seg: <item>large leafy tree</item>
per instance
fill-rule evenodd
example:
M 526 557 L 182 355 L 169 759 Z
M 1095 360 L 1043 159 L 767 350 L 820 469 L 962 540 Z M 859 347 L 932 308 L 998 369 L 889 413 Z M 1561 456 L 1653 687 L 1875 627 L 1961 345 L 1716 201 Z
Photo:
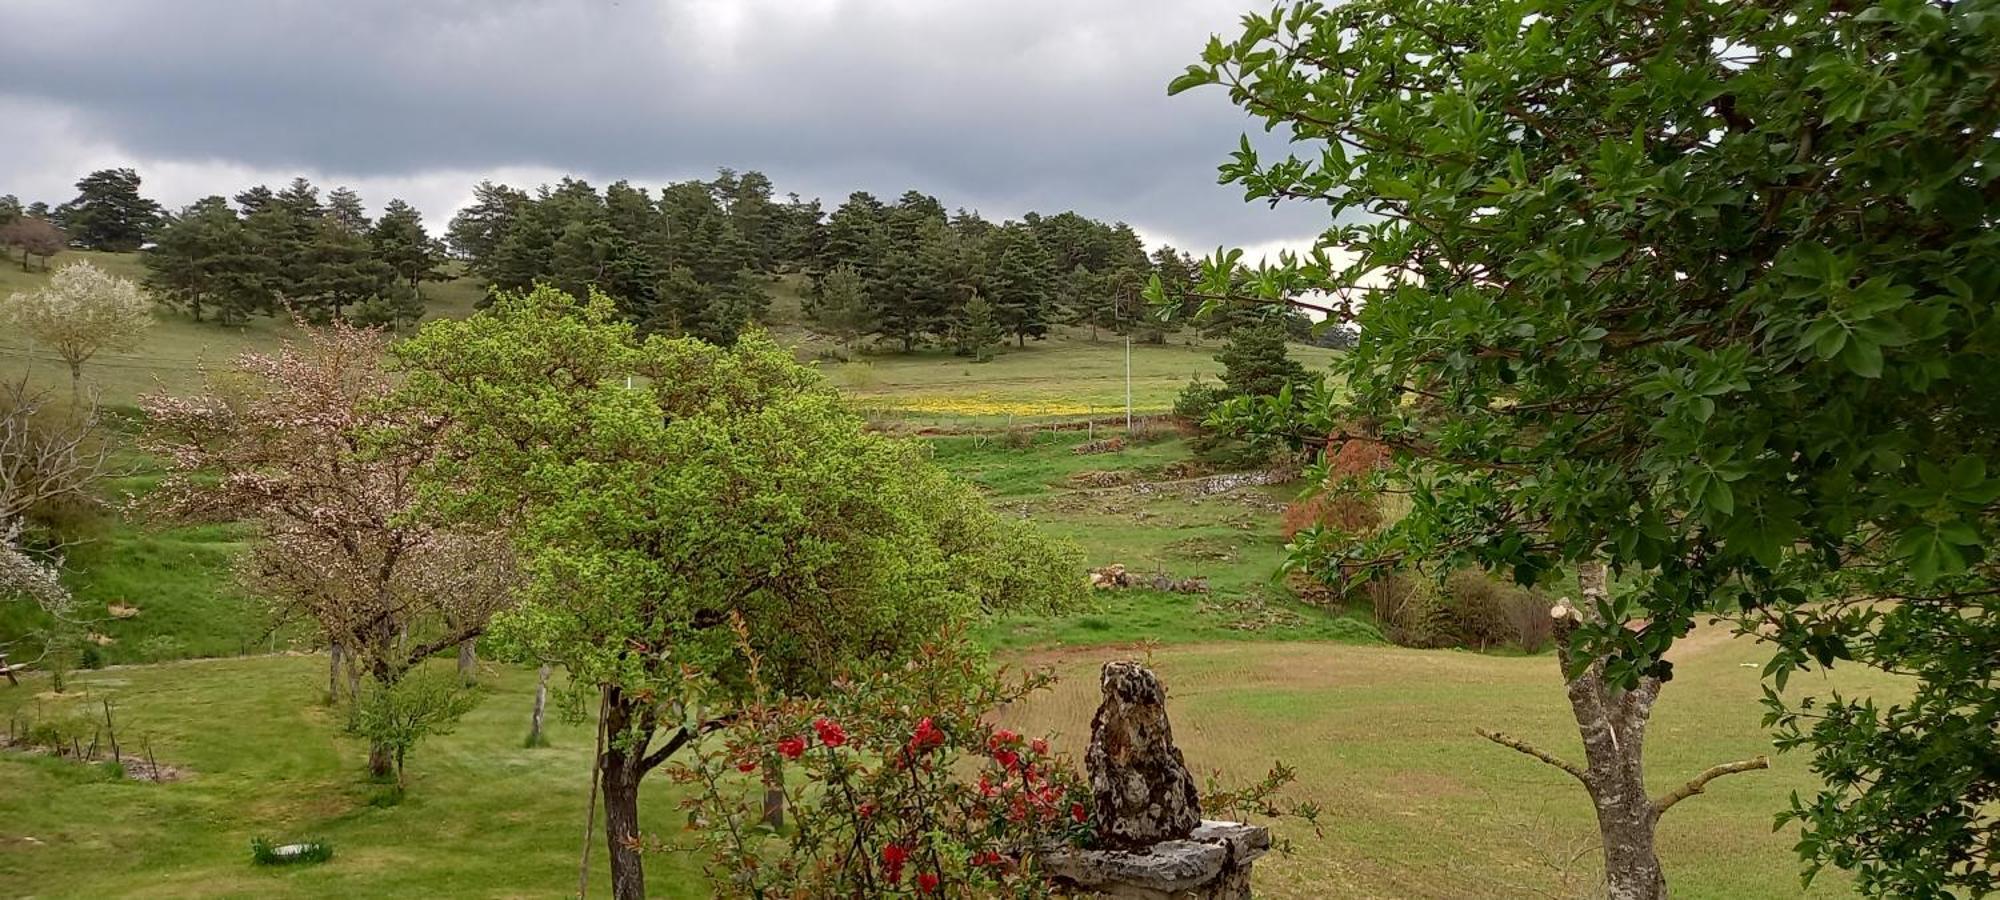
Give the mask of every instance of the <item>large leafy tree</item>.
M 525 295 L 500 295 L 488 310 L 465 321 L 435 321 L 395 350 L 408 374 L 399 402 L 425 422 L 447 422 L 446 448 L 424 472 L 434 513 L 450 521 L 511 523 L 528 573 L 525 604 L 496 627 L 531 656 L 565 665 L 577 683 L 599 688 L 605 740 L 599 766 L 616 897 L 642 898 L 638 792 L 641 779 L 733 709 L 750 685 L 743 648 L 755 651 L 764 684 L 793 695 L 825 691 L 843 671 L 896 664 L 944 625 L 989 608 L 1051 607 L 1072 602 L 1078 590 L 1076 556 L 987 511 L 977 495 L 926 460 L 916 447 L 866 432 L 819 377 L 766 338 L 749 334 L 732 348 L 659 335 L 640 341 L 602 294 L 582 302 L 545 285 Z
M 108 251 L 131 251 L 141 247 L 160 220 L 162 210 L 158 204 L 140 194 L 141 179 L 134 169 L 119 168 L 94 171 L 77 182 L 78 196 L 57 210 L 56 217 L 71 239 L 90 249 Z
M 1673 672 L 1663 652 L 1703 614 L 1731 610 L 1770 633 L 1773 682 L 1798 669 L 1853 663 L 1911 676 L 1915 693 L 1900 701 L 1770 696 L 1781 747 L 1810 749 L 1825 787 L 1793 802 L 1806 864 L 1851 867 L 1869 894 L 1929 896 L 2000 888 L 2000 726 L 2000 559 L 1991 555 L 2000 524 L 2000 322 L 2000 5 L 1993 2 L 1667 4 L 1362 0 L 1337 6 L 1305 2 L 1247 18 L 1240 38 L 1213 40 L 1173 90 L 1211 84 L 1305 151 L 1270 160 L 1246 142 L 1222 171 L 1257 197 L 1325 204 L 1334 221 L 1317 252 L 1253 273 L 1246 285 L 1261 298 L 1307 298 L 1361 324 L 1359 346 L 1338 365 L 1352 397 L 1269 412 L 1261 423 L 1302 437 L 1367 433 L 1397 451 L 1389 480 L 1413 492 L 1412 514 L 1371 541 L 1324 533 L 1307 539 L 1305 559 L 1329 575 L 1417 561 L 1475 562 L 1532 583 L 1599 560 L 1619 578 L 1573 631 L 1569 676 L 1598 675 L 1614 697 L 1648 698 Z M 1233 264 L 1208 268 L 1208 292 L 1225 293 Z
M 43 270 L 47 269 L 49 259 L 61 251 L 67 244 L 67 237 L 62 230 L 46 219 L 22 215 L 18 215 L 0 226 L 0 248 L 20 253 L 20 264 L 23 271 L 29 271 L 29 257 L 36 256 L 41 258 Z

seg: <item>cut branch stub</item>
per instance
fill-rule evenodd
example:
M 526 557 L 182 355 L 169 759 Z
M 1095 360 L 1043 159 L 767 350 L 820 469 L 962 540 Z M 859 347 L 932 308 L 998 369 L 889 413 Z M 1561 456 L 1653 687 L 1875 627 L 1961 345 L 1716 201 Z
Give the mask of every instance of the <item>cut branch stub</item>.
M 1100 838 L 1113 847 L 1135 848 L 1188 837 L 1200 822 L 1200 808 L 1194 780 L 1173 742 L 1165 706 L 1165 689 L 1154 674 L 1136 662 L 1116 661 L 1105 664 L 1100 681 L 1104 698 L 1092 722 L 1092 737 L 1086 756 Z

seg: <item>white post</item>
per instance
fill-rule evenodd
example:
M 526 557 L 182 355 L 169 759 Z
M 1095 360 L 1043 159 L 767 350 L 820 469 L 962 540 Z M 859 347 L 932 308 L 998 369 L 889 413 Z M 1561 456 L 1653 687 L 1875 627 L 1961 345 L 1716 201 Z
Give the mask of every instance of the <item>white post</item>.
M 1132 394 L 1131 371 L 1131 338 L 1129 333 L 1126 337 L 1126 372 L 1126 423 L 1128 435 L 1132 432 Z

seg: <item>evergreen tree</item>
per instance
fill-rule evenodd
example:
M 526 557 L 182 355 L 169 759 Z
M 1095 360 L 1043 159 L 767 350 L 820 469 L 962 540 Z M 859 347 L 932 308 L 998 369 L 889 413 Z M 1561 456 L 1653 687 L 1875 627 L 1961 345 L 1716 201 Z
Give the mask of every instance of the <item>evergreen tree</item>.
M 1286 327 L 1281 319 L 1267 318 L 1241 325 L 1232 331 L 1227 344 L 1215 357 L 1224 367 L 1222 382 L 1233 393 L 1240 396 L 1274 396 L 1285 386 L 1298 383 L 1304 379 L 1305 371 L 1299 363 L 1289 357 L 1286 344 Z
M 1024 346 L 1028 337 L 1040 338 L 1047 333 L 1050 295 L 1047 257 L 1029 226 L 1010 225 L 1002 228 L 994 237 L 997 253 L 985 281 L 987 293 L 995 309 L 996 318 L 1005 333 L 1013 335 L 1019 346 Z
M 293 295 L 308 318 L 314 321 L 342 320 L 347 306 L 382 297 L 397 281 L 396 272 L 386 263 L 374 257 L 367 235 L 352 230 L 329 215 L 316 222 L 313 239 L 307 246 L 308 273 Z
M 906 246 L 892 245 L 875 266 L 875 276 L 868 281 L 868 295 L 871 302 L 875 333 L 900 343 L 903 352 L 910 352 L 938 323 L 924 296 L 929 287 L 924 267 L 918 254 Z
M 227 271 L 231 266 L 243 264 L 247 247 L 242 223 L 224 197 L 210 196 L 186 207 L 179 214 L 169 217 L 156 233 L 155 246 L 145 254 L 143 262 L 149 271 L 146 284 L 155 298 L 188 311 L 196 322 L 203 321 L 205 305 L 230 305 L 220 296 L 231 283 Z
M 4 227 L 23 217 L 24 213 L 22 206 L 17 196 L 12 194 L 0 195 L 0 227 Z
M 854 192 L 827 220 L 825 240 L 821 248 L 819 269 L 824 272 L 841 263 L 854 266 L 864 278 L 872 283 L 879 278 L 878 268 L 888 248 L 884 219 L 885 207 L 868 192 Z
M 510 232 L 530 199 L 523 191 L 483 180 L 473 188 L 473 202 L 457 211 L 447 229 L 446 240 L 453 253 L 466 261 L 469 270 L 491 281 L 496 280 L 491 272 L 497 250 Z
M 853 265 L 842 264 L 833 268 L 821 281 L 819 299 L 813 310 L 814 319 L 822 329 L 838 338 L 843 347 L 850 347 L 860 335 L 871 332 L 874 328 L 873 316 L 870 301 L 863 281 Z
M 271 206 L 276 202 L 275 193 L 266 185 L 256 185 L 237 194 L 233 198 L 242 216 L 246 218 Z
M 141 177 L 131 168 L 118 168 L 93 172 L 77 182 L 78 197 L 56 210 L 56 223 L 64 229 L 72 240 L 90 249 L 117 252 L 136 250 L 142 246 L 159 223 L 162 212 L 158 204 L 140 194 Z
M 818 198 L 808 201 L 802 200 L 797 193 L 788 194 L 787 202 L 779 208 L 782 225 L 779 243 L 778 260 L 788 267 L 815 270 L 826 240 L 826 228 L 822 206 Z
M 989 362 L 994 356 L 996 347 L 1004 336 L 995 317 L 993 306 L 982 297 L 975 294 L 963 304 L 963 326 L 961 330 L 960 353 L 973 356 L 978 362 Z
M 355 233 L 362 233 L 368 231 L 372 224 L 365 212 L 363 201 L 356 192 L 344 186 L 336 188 L 327 195 L 326 214 L 339 225 Z
M 391 199 L 370 233 L 370 241 L 375 257 L 388 265 L 413 294 L 417 293 L 421 282 L 429 280 L 443 280 L 445 276 L 440 267 L 443 261 L 441 246 L 427 234 L 420 212 L 401 199 Z

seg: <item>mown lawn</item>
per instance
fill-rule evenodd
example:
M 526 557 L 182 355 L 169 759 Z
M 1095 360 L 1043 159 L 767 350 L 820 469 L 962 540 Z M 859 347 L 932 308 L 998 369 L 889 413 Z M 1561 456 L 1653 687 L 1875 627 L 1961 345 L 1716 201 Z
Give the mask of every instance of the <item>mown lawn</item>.
M 382 789 L 362 776 L 362 746 L 340 732 L 338 714 L 319 704 L 324 657 L 276 656 L 109 669 L 80 675 L 73 699 L 52 699 L 42 678 L 0 693 L 0 715 L 55 715 L 70 703 L 82 714 L 111 699 L 128 748 L 146 738 L 161 761 L 191 769 L 190 778 L 170 784 L 112 782 L 78 764 L 10 755 L 0 762 L 0 885 L 17 894 L 47 897 L 145 897 L 556 896 L 574 890 L 591 747 L 588 725 L 557 723 L 550 749 L 522 749 L 533 675 L 510 667 L 488 667 L 486 697 L 457 732 L 426 744 L 411 760 L 409 793 L 400 806 L 371 806 Z M 1177 739 L 1198 774 L 1218 770 L 1225 785 L 1253 780 L 1274 760 L 1299 768 L 1291 794 L 1322 805 L 1324 836 L 1287 825 L 1297 850 L 1259 864 L 1260 897 L 1522 897 L 1555 895 L 1562 882 L 1550 864 L 1583 852 L 1571 875 L 1588 880 L 1592 829 L 1587 800 L 1568 776 L 1472 735 L 1475 726 L 1499 727 L 1573 756 L 1577 743 L 1551 660 L 1316 642 L 1240 642 L 1160 647 L 1145 656 L 1169 684 Z M 1772 833 L 1769 822 L 1788 792 L 1813 785 L 1803 758 L 1777 757 L 1771 771 L 1730 777 L 1671 811 L 1662 828 L 1662 849 L 1677 898 L 1801 897 L 1788 832 Z M 1757 718 L 1759 647 L 1698 633 L 1658 708 L 1648 744 L 1652 782 L 1661 790 L 1714 762 L 1770 752 Z M 1079 752 L 1097 699 L 1096 668 L 1128 651 L 1071 649 L 1012 655 L 1029 663 L 1054 663 L 1065 677 L 1055 691 L 1004 712 L 1008 725 L 1057 735 L 1059 747 Z M 324 865 L 272 870 L 252 865 L 247 844 L 254 837 L 330 839 L 336 856 Z M 707 897 L 696 860 L 668 854 L 649 858 L 649 883 L 656 897 Z M 682 821 L 661 778 L 646 797 L 646 823 L 667 838 Z M 1849 676 L 1793 689 L 1893 689 L 1879 680 Z M 1842 879 L 1829 874 L 1808 896 L 1844 896 Z
M 1575 760 L 1582 755 L 1553 659 L 1316 643 L 1237 643 L 1165 647 L 1145 656 L 1168 685 L 1175 736 L 1198 778 L 1219 768 L 1224 784 L 1245 784 L 1279 760 L 1299 770 L 1289 795 L 1321 805 L 1323 837 L 1296 823 L 1280 827 L 1297 850 L 1258 864 L 1257 894 L 1277 898 L 1585 897 L 1596 870 L 1595 829 L 1588 797 L 1569 775 L 1475 736 L 1475 727 L 1499 728 Z M 1675 898 L 1841 897 L 1850 893 L 1839 872 L 1823 874 L 1809 892 L 1800 888 L 1792 828 L 1773 833 L 1772 818 L 1792 791 L 1810 792 L 1816 783 L 1803 756 L 1774 756 L 1771 769 L 1722 778 L 1663 817 L 1659 845 Z M 1772 752 L 1759 721 L 1761 647 L 1710 627 L 1692 637 L 1656 710 L 1646 748 L 1649 783 L 1662 793 L 1713 764 Z M 1071 747 L 1085 738 L 1098 699 L 1096 669 L 1114 653 L 1082 649 L 1030 655 L 1055 664 L 1064 677 L 1054 692 L 1005 712 L 1006 723 L 1032 733 L 1057 731 Z M 1845 672 L 1836 678 L 1792 683 L 1793 692 L 1839 689 L 1892 693 L 1898 687 L 1869 673 Z
M 509 667 L 488 668 L 486 696 L 455 733 L 426 744 L 411 758 L 407 797 L 395 807 L 370 805 L 385 789 L 365 779 L 363 745 L 342 733 L 339 713 L 318 703 L 325 680 L 325 657 L 283 655 L 108 669 L 78 675 L 71 700 L 50 697 L 40 676 L 18 689 L 0 688 L 0 715 L 48 717 L 72 707 L 93 714 L 99 701 L 111 699 L 126 749 L 148 738 L 160 762 L 192 770 L 184 781 L 162 784 L 109 780 L 81 764 L 9 754 L 0 764 L 0 892 L 45 897 L 348 897 L 369 896 L 546 897 L 574 893 L 593 742 L 590 725 L 560 722 L 552 712 L 552 747 L 523 749 L 535 675 Z M 260 836 L 276 840 L 323 838 L 334 844 L 334 860 L 318 866 L 266 868 L 251 864 L 249 841 Z M 709 896 L 690 862 L 665 855 L 648 863 L 654 896 L 684 898 Z M 654 828 L 670 828 L 677 818 L 663 778 L 646 799 Z M 600 845 L 593 849 L 598 889 L 607 885 Z

